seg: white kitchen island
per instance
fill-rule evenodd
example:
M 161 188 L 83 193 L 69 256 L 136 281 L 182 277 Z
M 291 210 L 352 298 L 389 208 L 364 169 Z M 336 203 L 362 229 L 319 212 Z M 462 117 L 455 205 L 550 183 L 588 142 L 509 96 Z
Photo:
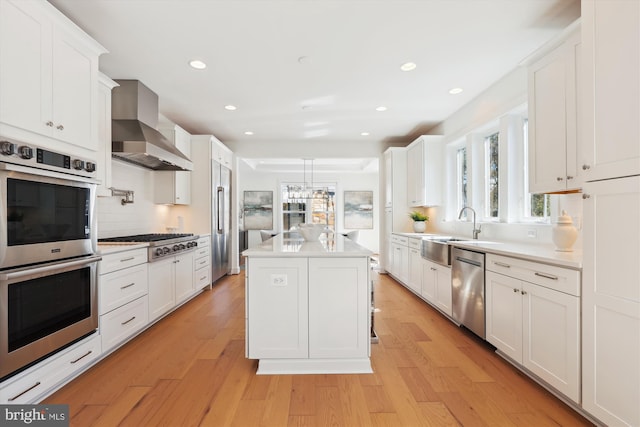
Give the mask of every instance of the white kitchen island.
M 340 235 L 333 238 L 310 241 L 288 238 L 285 232 L 243 252 L 246 258 L 246 358 L 259 360 L 257 374 L 371 373 L 370 355 L 371 321 L 371 288 L 369 259 L 371 251 Z

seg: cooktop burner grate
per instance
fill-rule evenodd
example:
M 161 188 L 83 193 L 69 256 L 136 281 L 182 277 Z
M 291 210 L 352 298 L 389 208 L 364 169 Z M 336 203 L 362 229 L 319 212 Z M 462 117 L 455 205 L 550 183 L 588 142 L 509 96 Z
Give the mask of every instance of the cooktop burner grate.
M 190 238 L 195 235 L 188 233 L 152 233 L 150 234 L 143 234 L 128 236 L 124 236 L 108 238 L 102 238 L 97 241 L 101 242 L 156 242 L 160 241 L 184 238 Z

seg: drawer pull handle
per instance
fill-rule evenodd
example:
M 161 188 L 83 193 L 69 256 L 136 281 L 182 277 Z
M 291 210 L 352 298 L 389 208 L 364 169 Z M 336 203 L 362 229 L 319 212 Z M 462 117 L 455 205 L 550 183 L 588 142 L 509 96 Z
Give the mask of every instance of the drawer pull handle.
M 553 280 L 558 280 L 558 277 L 556 276 L 545 274 L 537 272 L 535 272 L 535 274 L 536 276 L 545 278 Z
M 121 287 L 120 289 L 122 290 L 133 286 L 135 285 L 135 282 L 133 282 L 129 284 Z
M 41 384 L 42 383 L 38 381 L 37 383 L 23 391 L 17 395 L 8 399 L 9 402 L 13 401 L 17 399 L 26 393 L 32 390 Z
M 430 267 L 430 270 L 433 271 L 437 271 L 437 269 L 433 267 Z
M 205 265 L 208 261 L 206 260 L 201 261 L 198 263 L 201 265 Z
M 133 316 L 133 317 L 126 321 L 121 323 L 121 325 L 125 325 L 133 321 L 136 317 L 137 316 Z
M 133 260 L 136 258 L 134 257 L 129 257 L 127 258 L 121 259 L 120 262 L 124 262 Z
M 199 279 L 201 280 L 205 280 L 207 278 L 206 274 L 205 276 L 203 276 Z
M 494 262 L 495 265 L 498 266 L 506 268 L 510 268 L 511 266 L 508 264 L 503 263 L 499 262 Z
M 74 360 L 69 363 L 74 364 L 76 363 L 82 359 L 88 356 L 92 353 L 92 350 L 89 350 L 87 353 Z

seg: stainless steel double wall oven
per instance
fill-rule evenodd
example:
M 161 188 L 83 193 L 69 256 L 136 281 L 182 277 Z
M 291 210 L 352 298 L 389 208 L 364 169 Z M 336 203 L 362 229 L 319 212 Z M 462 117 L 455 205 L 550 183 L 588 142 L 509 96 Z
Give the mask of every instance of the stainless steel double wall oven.
M 97 235 L 95 211 L 96 198 L 95 161 L 0 138 L 0 379 L 13 375 L 45 357 L 96 331 L 98 327 L 97 298 L 97 263 L 101 257 L 96 256 Z

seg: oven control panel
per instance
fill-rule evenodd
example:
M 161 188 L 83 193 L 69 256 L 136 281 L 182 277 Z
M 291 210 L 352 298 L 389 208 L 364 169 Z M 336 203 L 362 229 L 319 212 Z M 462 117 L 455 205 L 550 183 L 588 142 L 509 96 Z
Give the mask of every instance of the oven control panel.
M 78 157 L 65 154 L 29 144 L 29 145 L 6 140 L 0 140 L 0 162 L 10 163 L 76 175 L 93 178 L 96 174 L 96 164 L 95 160 Z

